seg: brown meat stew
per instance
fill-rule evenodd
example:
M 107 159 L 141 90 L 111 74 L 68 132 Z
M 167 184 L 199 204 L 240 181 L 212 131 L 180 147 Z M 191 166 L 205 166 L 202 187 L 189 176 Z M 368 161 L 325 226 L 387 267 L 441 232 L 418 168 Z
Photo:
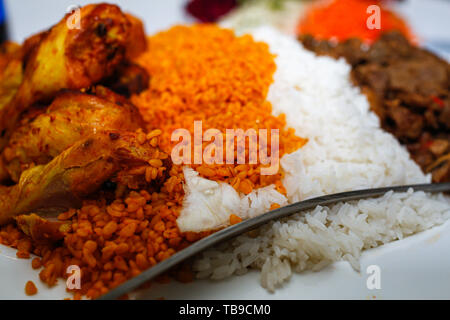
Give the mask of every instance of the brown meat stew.
M 366 95 L 370 103 L 372 109 L 380 118 L 382 127 L 396 136 L 399 141 L 406 146 L 412 157 L 421 167 L 426 172 L 432 174 L 433 182 L 450 182 L 450 66 L 447 62 L 428 51 L 410 44 L 400 33 L 391 32 L 385 34 L 369 47 L 357 39 L 352 39 L 336 44 L 326 41 L 319 41 L 308 35 L 302 36 L 299 39 L 307 49 L 311 50 L 320 55 L 328 55 L 336 58 L 344 57 L 352 67 L 352 79 Z

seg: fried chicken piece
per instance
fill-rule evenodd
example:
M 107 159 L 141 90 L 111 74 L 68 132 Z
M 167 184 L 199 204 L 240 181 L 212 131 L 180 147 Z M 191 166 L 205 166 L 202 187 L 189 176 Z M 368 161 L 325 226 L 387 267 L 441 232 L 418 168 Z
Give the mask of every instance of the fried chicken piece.
M 106 4 L 84 6 L 81 10 L 80 29 L 73 28 L 69 29 L 67 23 L 68 15 L 48 31 L 42 34 L 35 40 L 31 41 L 30 52 L 27 56 L 23 80 L 14 97 L 0 112 L 0 151 L 4 147 L 17 123 L 21 113 L 37 101 L 51 100 L 57 92 L 64 88 L 71 89 L 86 88 L 98 82 L 112 73 L 117 65 L 124 60 L 129 33 L 130 23 L 126 17 L 117 6 Z
M 6 179 L 10 178 L 15 182 L 19 181 L 21 173 L 33 165 L 46 164 L 77 141 L 99 131 L 109 130 L 134 131 L 145 126 L 136 107 L 120 96 L 103 87 L 97 87 L 93 90 L 96 95 L 77 92 L 66 92 L 59 94 L 45 112 L 32 119 L 23 119 L 24 124 L 14 131 L 0 158 L 0 178 Z
M 21 46 L 18 44 L 14 42 L 10 41 L 6 41 L 0 44 L 0 71 L 4 71 L 10 61 L 15 57 L 17 57 L 17 55 L 21 50 Z M 19 59 L 20 61 L 20 56 Z
M 65 234 L 69 231 L 71 227 L 71 223 L 68 221 L 53 221 L 45 219 L 33 213 L 29 215 L 20 215 L 15 218 L 17 226 L 27 235 L 37 242 L 54 242 L 63 239 Z
M 162 152 L 147 142 L 142 144 L 138 141 L 137 134 L 128 132 L 121 133 L 114 131 L 105 131 L 80 140 L 71 147 L 67 149 L 46 165 L 35 166 L 23 172 L 18 183 L 12 187 L 0 186 L 0 225 L 7 223 L 12 220 L 15 216 L 32 212 L 41 214 L 52 214 L 81 206 L 82 199 L 96 191 L 108 179 L 118 183 L 126 184 L 134 172 L 145 184 L 145 175 L 140 170 L 149 166 L 149 161 L 153 159 L 159 159 Z M 123 177 L 120 172 L 128 172 Z
M 21 48 L 19 59 L 20 58 L 23 62 L 24 69 L 31 56 L 31 52 L 32 54 L 37 46 L 38 47 L 43 39 L 45 38 L 48 33 L 48 31 L 43 31 L 26 38 Z
M 127 62 L 118 67 L 115 73 L 103 83 L 107 87 L 120 94 L 126 97 L 129 97 L 134 94 L 137 94 L 148 88 L 150 78 L 146 70 L 142 67 L 136 64 Z
M 11 102 L 17 91 L 22 81 L 23 77 L 22 63 L 21 54 L 22 50 L 21 46 L 15 43 L 11 42 L 5 42 L 0 45 L 0 112 L 2 112 L 3 108 Z
M 127 13 L 125 14 L 130 24 L 130 29 L 127 48 L 126 57 L 130 61 L 134 59 L 146 50 L 147 46 L 147 42 L 145 34 L 144 26 L 141 20 L 131 14 Z
M 139 93 L 148 87 L 150 77 L 145 69 L 132 62 L 142 53 L 147 49 L 147 42 L 142 21 L 136 17 L 128 13 L 125 14 L 131 25 L 127 42 L 126 55 L 127 61 L 118 66 L 115 72 L 107 79 L 103 83 L 105 86 L 122 95 L 129 97 L 133 94 L 137 94 Z

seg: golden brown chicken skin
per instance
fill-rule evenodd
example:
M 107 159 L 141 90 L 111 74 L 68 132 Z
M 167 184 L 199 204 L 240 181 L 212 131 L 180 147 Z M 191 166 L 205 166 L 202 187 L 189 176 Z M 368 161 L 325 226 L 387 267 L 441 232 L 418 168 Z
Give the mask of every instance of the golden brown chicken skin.
M 110 75 L 119 64 L 124 61 L 130 26 L 130 22 L 117 6 L 106 4 L 99 4 L 95 5 L 87 5 L 81 9 L 80 29 L 69 28 L 67 24 L 68 15 L 48 31 L 39 35 L 35 40 L 31 41 L 30 48 L 27 54 L 23 79 L 12 100 L 0 112 L 0 151 L 4 147 L 17 123 L 21 113 L 37 101 L 50 101 L 60 89 L 77 89 L 89 87 Z
M 0 45 L 0 112 L 2 112 L 3 108 L 11 102 L 15 95 L 23 79 L 22 49 L 20 45 L 12 42 L 5 42 Z
M 49 243 L 57 241 L 63 239 L 65 234 L 71 229 L 71 223 L 67 221 L 48 220 L 41 217 L 35 214 L 28 215 L 18 215 L 15 219 L 17 225 L 26 235 L 30 237 L 35 241 L 39 243 Z
M 46 164 L 63 151 L 79 140 L 97 132 L 107 130 L 133 131 L 143 127 L 143 121 L 136 107 L 120 96 L 103 87 L 96 87 L 91 94 L 76 92 L 66 92 L 59 94 L 46 110 L 32 119 L 23 119 L 23 124 L 14 131 L 6 147 L 0 155 L 0 177 L 3 181 L 9 178 L 18 183 L 21 173 L 25 170 L 34 165 Z
M 161 159 L 163 153 L 157 148 L 153 147 L 147 142 L 141 143 L 136 133 L 105 131 L 80 140 L 47 164 L 33 167 L 23 172 L 18 183 L 12 187 L 0 186 L 0 225 L 7 223 L 17 215 L 31 213 L 50 213 L 66 211 L 67 209 L 79 207 L 85 197 L 99 189 L 102 184 L 109 179 L 118 183 L 126 183 L 132 178 L 133 174 L 144 183 L 148 182 L 142 174 L 140 169 L 149 166 L 150 160 Z
M 132 61 L 147 49 L 147 42 L 144 29 L 144 26 L 141 20 L 133 15 L 128 13 L 125 14 L 130 24 L 130 30 L 128 40 L 126 55 L 127 60 Z

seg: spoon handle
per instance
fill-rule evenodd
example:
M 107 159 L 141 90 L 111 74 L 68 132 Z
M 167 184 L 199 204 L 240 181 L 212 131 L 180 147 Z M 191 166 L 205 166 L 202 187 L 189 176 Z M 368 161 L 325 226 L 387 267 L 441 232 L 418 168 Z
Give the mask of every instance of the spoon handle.
M 397 192 L 406 192 L 411 188 L 415 191 L 421 191 L 433 193 L 450 191 L 450 183 L 441 183 L 437 184 L 422 184 L 368 189 L 339 193 L 317 197 L 291 204 L 268 212 L 259 216 L 244 221 L 216 232 L 196 242 L 165 260 L 148 269 L 137 276 L 127 281 L 98 298 L 104 300 L 115 299 L 137 288 L 144 283 L 165 272 L 181 262 L 197 254 L 206 249 L 219 243 L 247 232 L 273 220 L 280 219 L 302 211 L 313 209 L 317 206 L 325 206 L 344 201 L 348 201 L 381 196 L 390 191 Z

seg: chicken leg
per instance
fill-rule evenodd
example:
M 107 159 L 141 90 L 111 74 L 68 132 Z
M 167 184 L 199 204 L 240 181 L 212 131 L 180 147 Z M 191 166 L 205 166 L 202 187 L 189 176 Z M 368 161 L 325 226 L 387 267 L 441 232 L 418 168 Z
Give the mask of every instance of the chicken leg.
M 31 166 L 46 164 L 59 154 L 79 140 L 99 131 L 109 130 L 134 131 L 144 127 L 143 121 L 136 107 L 120 96 L 103 87 L 94 88 L 93 94 L 74 92 L 66 92 L 59 94 L 45 112 L 30 120 L 23 119 L 24 124 L 14 131 L 0 158 L 0 180 L 10 179 L 17 183 L 22 172 Z
M 38 38 L 39 43 L 33 45 L 31 51 L 27 56 L 23 80 L 13 98 L 0 112 L 0 150 L 2 150 L 16 125 L 21 113 L 34 103 L 38 101 L 49 100 L 61 89 L 78 89 L 88 87 L 98 82 L 112 73 L 117 65 L 124 60 L 130 23 L 126 17 L 117 6 L 106 4 L 86 5 L 81 10 L 80 28 L 69 29 L 66 17 L 48 31 L 42 34 Z
M 23 172 L 18 183 L 12 187 L 0 186 L 0 225 L 7 223 L 17 215 L 34 212 L 39 213 L 51 213 L 64 211 L 70 208 L 75 208 L 80 206 L 83 198 L 97 190 L 108 179 L 125 184 L 133 173 L 133 168 L 144 168 L 149 165 L 149 161 L 153 159 L 160 159 L 165 166 L 169 163 L 166 155 L 146 142 L 142 144 L 138 140 L 136 134 L 128 132 L 122 133 L 111 131 L 105 131 L 81 140 L 63 152 L 46 165 L 35 166 Z M 145 184 L 145 175 L 141 179 Z M 126 181 L 120 181 L 123 176 Z M 122 176 L 121 172 L 128 173 Z

